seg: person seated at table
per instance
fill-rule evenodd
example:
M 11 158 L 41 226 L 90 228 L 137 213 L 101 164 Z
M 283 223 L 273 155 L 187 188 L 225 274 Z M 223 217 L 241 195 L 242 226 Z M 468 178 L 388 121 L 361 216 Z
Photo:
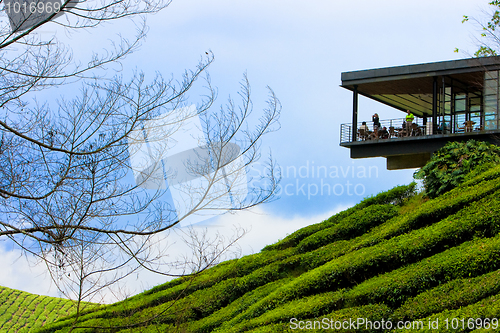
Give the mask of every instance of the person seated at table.
M 466 121 L 463 123 L 465 132 L 472 132 L 474 124 L 475 124 L 475 122 L 468 120 L 470 121 Z
M 422 135 L 422 130 L 420 126 L 417 125 L 419 124 L 413 123 L 412 126 L 412 131 L 411 135 L 414 136 L 418 136 Z
M 364 131 L 368 131 L 368 127 L 365 120 L 364 122 L 363 120 L 362 124 L 359 129 L 363 129 Z
M 359 128 L 358 131 L 358 135 L 361 140 L 366 140 L 368 137 L 369 132 L 368 127 L 366 124 L 366 122 L 362 122 L 362 124 Z
M 367 139 L 370 140 L 374 140 L 379 139 L 378 132 L 377 130 L 377 132 L 373 131 L 372 133 L 371 131 Z
M 383 128 L 378 131 L 378 137 L 382 139 L 388 139 L 389 137 L 389 132 L 388 132 L 386 127 L 384 126 Z
M 445 134 L 447 129 L 447 125 L 445 121 L 441 122 L 438 126 L 437 131 L 438 134 Z
M 398 137 L 401 137 L 406 136 L 406 121 L 404 120 L 403 119 L 402 126 L 399 130 L 398 128 Z

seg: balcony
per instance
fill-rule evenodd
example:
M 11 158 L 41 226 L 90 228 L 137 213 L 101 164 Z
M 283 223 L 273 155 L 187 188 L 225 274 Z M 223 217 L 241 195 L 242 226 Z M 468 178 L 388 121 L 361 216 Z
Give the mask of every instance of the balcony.
M 342 124 L 340 130 L 340 145 L 350 149 L 351 158 L 387 157 L 387 169 L 417 168 L 425 165 L 433 153 L 450 141 L 462 141 L 472 139 L 486 141 L 498 144 L 500 133 L 500 57 L 488 57 L 384 68 L 342 73 L 342 87 L 353 91 L 353 100 L 352 123 Z M 409 109 L 415 117 L 411 127 L 403 126 L 404 118 L 381 120 L 381 129 L 385 128 L 384 132 L 374 131 L 373 122 L 365 118 L 367 127 L 363 129 L 362 122 L 358 121 L 358 95 L 372 99 L 405 113 Z
M 380 123 L 380 131 L 374 131 L 373 125 L 367 121 L 366 123 L 368 130 L 361 134 L 359 129 L 362 127 L 362 122 L 358 122 L 356 128 L 357 128 L 356 135 L 356 141 L 386 140 L 387 139 L 399 139 L 408 137 L 423 136 L 432 131 L 432 127 L 426 126 L 427 124 L 431 125 L 431 123 L 424 124 L 422 119 L 416 117 L 408 131 L 405 124 L 405 118 L 395 118 L 397 119 L 381 120 Z M 353 127 L 351 122 L 347 124 L 341 124 L 340 135 L 340 143 L 343 147 L 347 143 L 353 142 Z
M 399 118 L 380 121 L 382 131 L 380 135 L 378 130 L 374 131 L 373 125 L 367 124 L 368 130 L 363 133 L 359 130 L 362 126 L 362 122 L 357 123 L 356 141 L 353 141 L 353 128 L 352 123 L 341 124 L 340 133 L 340 146 L 349 146 L 349 143 L 354 142 L 377 140 L 396 139 L 424 139 L 421 137 L 430 136 L 434 138 L 443 136 L 452 137 L 458 137 L 450 134 L 457 134 L 460 136 L 466 135 L 497 134 L 498 130 L 497 121 L 496 117 L 491 117 L 485 126 L 478 124 L 472 120 L 463 122 L 461 127 L 457 125 L 452 128 L 446 121 L 444 126 L 439 125 L 434 129 L 431 122 L 424 124 L 424 120 L 416 117 L 408 131 L 405 124 L 405 118 Z M 385 126 L 385 132 L 383 129 Z
M 495 125 L 498 123 L 496 118 L 489 121 L 488 126 L 481 126 L 472 121 L 453 128 L 434 128 L 431 122 L 424 123 L 424 119 L 415 118 L 409 132 L 403 125 L 404 118 L 380 120 L 382 131 L 375 132 L 372 125 L 367 122 L 368 132 L 360 134 L 361 122 L 357 123 L 356 141 L 353 141 L 353 123 L 341 124 L 340 133 L 340 146 L 350 148 L 351 158 L 387 157 L 387 168 L 390 170 L 421 167 L 428 161 L 433 153 L 450 141 L 464 141 L 472 139 L 498 144 L 500 132 Z M 384 126 L 387 132 L 383 131 Z

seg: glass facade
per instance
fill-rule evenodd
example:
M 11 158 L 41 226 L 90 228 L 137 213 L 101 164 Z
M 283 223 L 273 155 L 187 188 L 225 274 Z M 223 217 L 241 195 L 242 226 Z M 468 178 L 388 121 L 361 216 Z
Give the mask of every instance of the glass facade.
M 439 130 L 438 134 L 460 133 L 466 131 L 476 131 L 497 129 L 497 113 L 499 101 L 499 96 L 498 71 L 485 73 L 484 83 L 477 82 L 473 85 L 465 85 L 459 80 L 454 79 L 451 77 L 441 77 L 438 93 L 437 122 Z M 443 123 L 445 130 L 441 130 Z
M 500 96 L 499 91 L 499 71 L 489 71 L 485 72 L 484 83 L 483 104 L 484 102 L 484 130 L 494 130 L 498 129 L 498 120 L 499 100 Z

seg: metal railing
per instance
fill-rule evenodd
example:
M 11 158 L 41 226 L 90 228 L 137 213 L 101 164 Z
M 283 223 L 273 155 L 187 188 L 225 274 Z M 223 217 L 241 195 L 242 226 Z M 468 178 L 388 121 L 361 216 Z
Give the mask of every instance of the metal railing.
M 395 118 L 397 119 L 380 120 L 380 129 L 386 128 L 386 129 L 389 134 L 386 138 L 397 138 L 399 132 L 400 134 L 407 128 L 403 127 L 405 122 L 405 118 Z M 353 127 L 351 122 L 347 124 L 341 124 L 340 135 L 340 143 L 345 143 L 352 142 L 353 136 Z M 426 127 L 423 123 L 423 119 L 415 117 L 412 124 L 417 124 L 418 126 L 418 135 L 424 135 L 429 134 L 429 130 L 432 126 L 428 121 Z M 368 132 L 366 135 L 366 137 L 370 138 L 370 133 L 374 132 L 373 122 L 368 122 L 367 120 L 366 124 L 368 128 Z M 356 131 L 356 141 L 366 139 L 364 138 L 359 138 L 358 131 Z M 362 122 L 358 122 L 356 127 L 359 131 L 362 125 Z
M 364 136 L 360 137 L 359 130 L 362 126 L 362 122 L 357 122 L 356 141 L 361 141 L 373 139 L 391 139 L 416 135 L 418 136 L 436 134 L 448 134 L 490 131 L 498 131 L 500 128 L 500 118 L 495 114 L 487 114 L 481 121 L 481 117 L 472 115 L 469 121 L 464 121 L 466 116 L 456 115 L 452 127 L 449 121 L 445 121 L 444 131 L 438 124 L 434 129 L 430 118 L 424 126 L 423 119 L 415 117 L 412 124 L 417 124 L 418 128 L 410 133 L 406 133 L 404 123 L 405 119 L 401 118 L 385 120 L 380 121 L 382 129 L 384 126 L 390 134 L 385 136 L 378 136 L 373 134 L 374 132 L 373 122 L 366 122 L 368 129 Z M 351 123 L 346 124 L 341 124 L 340 135 L 340 143 L 348 143 L 353 141 L 353 127 Z M 472 122 L 472 125 L 465 125 L 466 122 Z
M 373 134 L 374 130 L 373 121 L 365 121 L 369 131 L 361 138 L 358 132 L 362 125 L 362 121 L 357 123 L 356 132 L 356 141 L 361 141 L 373 139 L 393 139 L 411 135 L 415 135 L 448 134 L 456 134 L 472 132 L 495 131 L 500 131 L 500 117 L 495 113 L 487 113 L 482 115 L 471 113 L 468 118 L 473 125 L 469 126 L 465 125 L 466 121 L 465 114 L 457 114 L 453 116 L 453 122 L 450 127 L 451 118 L 449 115 L 445 118 L 444 129 L 439 125 L 442 121 L 441 116 L 436 127 L 432 126 L 432 118 L 428 118 L 425 126 L 423 122 L 423 118 L 414 118 L 413 123 L 418 125 L 417 130 L 410 133 L 406 133 L 404 123 L 406 118 L 399 118 L 380 121 L 381 128 L 385 127 L 390 134 L 385 136 L 377 136 Z M 341 124 L 340 133 L 340 143 L 348 143 L 353 141 L 353 127 L 351 122 L 346 124 Z

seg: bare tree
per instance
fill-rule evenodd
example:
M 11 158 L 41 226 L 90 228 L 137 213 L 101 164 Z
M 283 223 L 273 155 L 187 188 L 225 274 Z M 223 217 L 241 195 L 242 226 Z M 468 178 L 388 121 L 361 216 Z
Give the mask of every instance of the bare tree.
M 168 0 L 125 0 L 75 1 L 65 0 L 60 7 L 65 16 L 55 12 L 35 19 L 27 17 L 15 22 L 4 13 L 0 18 L 0 237 L 12 241 L 26 252 L 43 260 L 61 291 L 81 303 L 138 269 L 145 269 L 165 275 L 196 274 L 217 262 L 228 247 L 244 233 L 239 230 L 233 239 L 225 240 L 220 236 L 212 239 L 190 232 L 187 241 L 194 250 L 194 259 L 184 260 L 185 267 L 180 273 L 171 269 L 180 263 L 167 257 L 168 248 L 162 247 L 179 225 L 199 214 L 239 211 L 272 200 L 280 177 L 271 157 L 255 188 L 247 188 L 246 168 L 260 158 L 260 146 L 263 136 L 279 127 L 280 103 L 270 88 L 267 108 L 257 117 L 253 117 L 250 87 L 245 74 L 240 91 L 241 102 L 231 100 L 217 111 L 212 111 L 216 94 L 206 70 L 213 61 L 213 55 L 207 51 L 194 70 L 186 71 L 181 80 L 166 79 L 159 73 L 148 83 L 143 73 L 135 72 L 128 80 L 118 75 L 110 76 L 108 70 L 137 48 L 146 31 L 143 15 L 158 12 L 169 4 Z M 69 46 L 53 38 L 46 40 L 35 33 L 42 26 L 55 24 L 69 31 L 82 28 L 91 29 L 105 22 L 135 16 L 141 18 L 138 32 L 132 41 L 119 37 L 105 54 L 94 54 L 85 61 L 75 58 Z M 79 85 L 82 94 L 74 98 L 45 99 L 56 86 Z M 206 93 L 193 103 L 187 99 L 187 92 L 201 81 Z M 197 144 L 190 149 L 180 149 L 183 138 Z M 46 1 L 34 0 L 37 5 Z
M 500 48 L 500 36 L 497 30 L 500 24 L 500 1 L 496 0 L 492 1 L 488 2 L 489 8 L 482 11 L 482 15 L 489 19 L 485 21 L 484 18 L 478 18 L 465 15 L 463 17 L 462 23 L 471 22 L 480 30 L 480 38 L 474 38 L 478 48 L 474 55 L 476 57 L 480 57 L 497 56 Z M 457 47 L 454 52 L 460 52 Z

